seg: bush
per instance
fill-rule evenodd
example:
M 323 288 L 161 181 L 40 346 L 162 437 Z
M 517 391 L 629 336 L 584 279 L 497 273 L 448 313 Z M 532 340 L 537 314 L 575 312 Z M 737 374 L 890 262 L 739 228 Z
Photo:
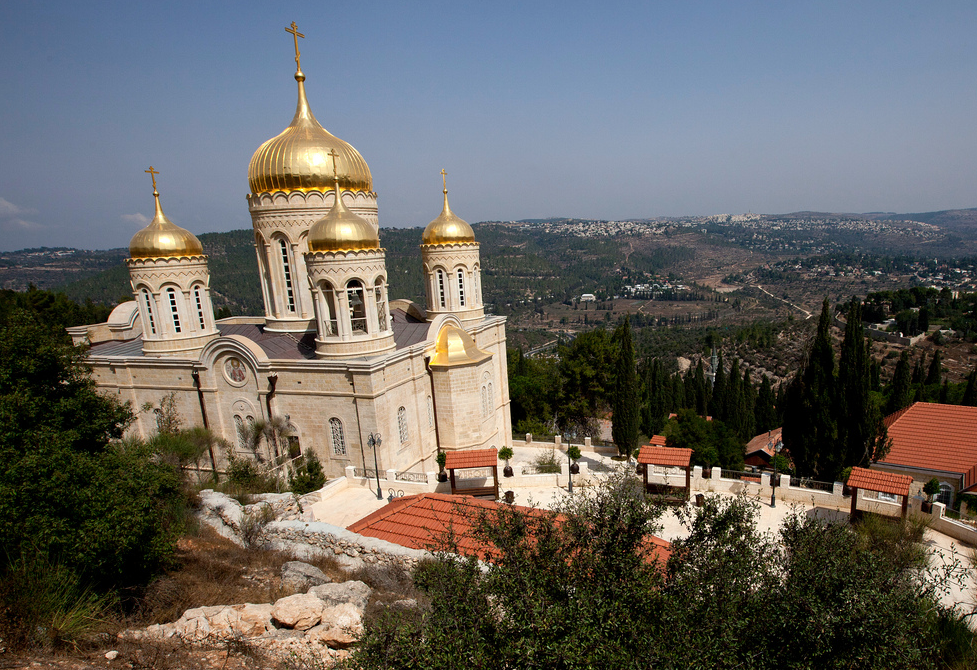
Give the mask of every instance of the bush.
M 51 562 L 42 553 L 25 554 L 6 565 L 0 580 L 0 638 L 9 648 L 15 650 L 39 647 L 54 649 L 66 646 L 76 646 L 103 622 L 115 601 L 112 596 L 98 594 L 82 586 L 78 575 L 65 565 Z
M 567 453 L 570 459 L 575 461 L 581 458 L 581 452 L 578 446 L 573 445 L 569 445 L 567 449 Z
M 325 484 L 326 478 L 319 460 L 315 453 L 311 452 L 307 452 L 302 461 L 296 468 L 290 478 L 290 487 L 293 492 L 298 495 L 303 495 L 319 489 Z
M 557 473 L 561 472 L 561 466 L 557 459 L 554 451 L 547 450 L 537 455 L 533 462 L 533 467 L 537 473 L 541 474 L 550 473 Z
M 514 454 L 512 449 L 507 446 L 500 448 L 498 454 L 498 458 L 507 462 L 512 459 Z
M 255 460 L 248 458 L 237 457 L 231 456 L 228 460 L 226 471 L 227 480 L 218 488 L 231 496 L 244 496 L 275 491 L 279 488 L 277 480 L 267 475 Z

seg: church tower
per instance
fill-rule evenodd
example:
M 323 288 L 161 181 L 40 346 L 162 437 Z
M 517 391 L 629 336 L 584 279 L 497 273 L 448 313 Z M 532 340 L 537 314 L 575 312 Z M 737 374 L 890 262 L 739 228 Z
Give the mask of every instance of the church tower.
M 341 197 L 345 208 L 367 221 L 377 230 L 377 194 L 373 192 L 372 175 L 366 162 L 356 149 L 323 128 L 312 113 L 306 95 L 297 39 L 304 36 L 293 22 L 287 30 L 294 38 L 298 100 L 295 115 L 285 131 L 261 145 L 252 157 L 248 170 L 250 192 L 247 197 L 253 225 L 266 319 L 265 330 L 275 332 L 304 332 L 315 329 L 313 298 L 306 278 L 305 253 L 308 249 L 308 236 L 310 227 L 333 209 L 337 197 Z M 329 162 L 331 154 L 337 163 L 340 188 L 335 190 Z
M 340 196 L 340 180 L 337 172 L 334 176 L 335 204 L 328 214 L 311 227 L 308 237 L 309 250 L 304 256 L 315 309 L 316 331 L 316 355 L 321 358 L 344 357 L 376 353 L 393 349 L 395 345 L 388 305 L 387 280 L 384 250 L 380 248 L 378 234 L 372 223 L 349 210 Z M 335 168 L 337 152 L 330 152 Z
M 129 270 L 131 283 L 143 326 L 143 350 L 146 355 L 184 357 L 191 357 L 219 334 L 215 324 L 209 286 L 210 276 L 206 257 L 199 241 L 192 233 L 172 223 L 163 213 L 155 179 L 158 172 L 151 167 L 146 172 L 152 175 L 155 203 L 155 217 L 149 224 L 133 236 L 129 244 L 130 257 L 126 262 Z
M 426 280 L 427 306 L 427 320 L 432 321 L 441 314 L 454 314 L 465 326 L 484 319 L 481 286 L 479 245 L 475 240 L 472 227 L 452 212 L 448 202 L 445 173 L 442 169 L 444 202 L 442 214 L 427 225 L 423 233 L 421 247 L 423 264 Z

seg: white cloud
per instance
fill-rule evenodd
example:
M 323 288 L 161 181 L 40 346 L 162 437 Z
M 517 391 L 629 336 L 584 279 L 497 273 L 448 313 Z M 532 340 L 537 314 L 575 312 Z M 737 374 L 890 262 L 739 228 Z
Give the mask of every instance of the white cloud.
M 133 214 L 125 214 L 121 215 L 121 219 L 133 223 L 143 226 L 147 225 L 151 220 L 142 213 L 135 213 Z
M 43 228 L 42 225 L 24 218 L 25 215 L 35 214 L 36 210 L 19 206 L 0 196 L 0 229 L 7 231 L 17 230 L 22 231 L 28 231 Z

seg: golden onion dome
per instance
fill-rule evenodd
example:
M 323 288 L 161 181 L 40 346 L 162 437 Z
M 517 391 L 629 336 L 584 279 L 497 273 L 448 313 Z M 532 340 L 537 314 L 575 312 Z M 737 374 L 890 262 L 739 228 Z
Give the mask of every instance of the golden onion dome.
M 154 187 L 155 207 L 155 217 L 147 226 L 136 233 L 132 238 L 129 245 L 130 257 L 134 259 L 146 259 L 187 257 L 203 255 L 203 248 L 198 238 L 188 231 L 174 224 L 166 217 L 161 208 L 158 191 Z
M 356 250 L 379 249 L 379 237 L 372 224 L 348 209 L 342 199 L 339 180 L 336 176 L 334 186 L 336 200 L 334 206 L 326 216 L 319 220 L 311 227 L 308 238 L 308 245 L 311 252 L 352 251 Z
M 422 234 L 422 244 L 470 243 L 475 242 L 474 232 L 471 226 L 452 212 L 448 202 L 446 186 L 443 191 L 444 195 L 443 210 L 439 217 L 429 223 Z
M 293 120 L 283 132 L 262 144 L 254 154 L 250 162 L 248 172 L 250 190 L 254 194 L 279 190 L 289 191 L 330 190 L 333 182 L 329 156 L 335 153 L 342 189 L 353 191 L 372 191 L 372 176 L 367 163 L 354 147 L 325 130 L 314 117 L 307 100 L 304 85 L 305 75 L 299 70 L 295 75 L 298 85 L 298 104 Z

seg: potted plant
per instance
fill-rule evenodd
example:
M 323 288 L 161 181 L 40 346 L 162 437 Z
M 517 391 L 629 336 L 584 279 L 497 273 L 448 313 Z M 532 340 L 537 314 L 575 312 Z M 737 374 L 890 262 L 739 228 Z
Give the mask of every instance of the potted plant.
M 447 474 L 444 469 L 446 461 L 446 455 L 443 451 L 439 451 L 436 457 L 436 461 L 439 467 L 438 480 L 440 482 L 444 482 L 448 480 Z
M 922 505 L 922 511 L 925 513 L 930 513 L 932 509 L 933 496 L 938 494 L 940 491 L 940 483 L 938 479 L 934 477 L 929 480 L 923 487 L 923 491 L 927 496 L 927 500 Z
M 567 453 L 572 462 L 569 468 L 571 474 L 579 474 L 579 466 L 576 461 L 582 456 L 579 447 L 573 445 L 569 445 L 567 449 Z
M 506 464 L 503 469 L 503 473 L 504 477 L 512 477 L 514 473 L 509 461 L 514 456 L 513 451 L 509 446 L 504 446 L 499 450 L 498 455 L 500 459 L 504 460 Z

